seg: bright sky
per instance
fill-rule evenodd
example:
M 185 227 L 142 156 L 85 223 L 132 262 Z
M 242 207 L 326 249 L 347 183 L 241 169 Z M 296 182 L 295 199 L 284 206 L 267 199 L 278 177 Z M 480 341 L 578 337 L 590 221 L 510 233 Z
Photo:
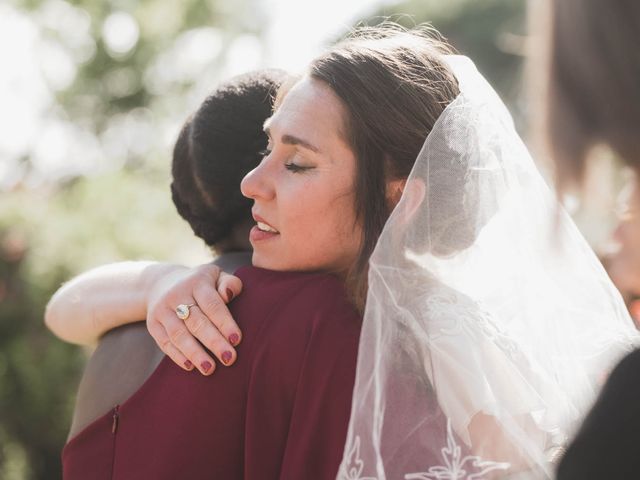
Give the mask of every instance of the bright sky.
M 268 54 L 272 55 L 273 65 L 290 70 L 296 70 L 301 68 L 320 51 L 324 43 L 333 40 L 359 20 L 372 13 L 378 5 L 389 4 L 391 0 L 325 0 L 321 1 L 279 0 L 262 0 L 271 14 L 271 20 L 268 30 L 268 36 L 270 43 Z
M 0 74 L 0 157 L 0 190 L 11 185 L 21 176 L 18 158 L 31 150 L 33 162 L 42 178 L 67 172 L 92 171 L 114 154 L 89 133 L 60 117 L 59 112 L 51 111 L 54 101 L 52 88 L 62 90 L 74 80 L 76 64 L 66 50 L 43 39 L 31 17 L 8 4 L 0 3 L 0 64 L 5 65 Z M 257 0 L 259 9 L 269 14 L 265 46 L 252 37 L 239 37 L 227 53 L 228 64 L 223 71 L 224 77 L 263 66 L 273 66 L 293 71 L 301 69 L 323 46 L 380 5 L 392 0 L 325 0 L 318 2 L 295 0 Z M 75 54 L 90 56 L 96 48 L 89 36 L 90 19 L 86 13 L 72 7 L 63 0 L 45 0 L 38 9 L 39 22 L 58 32 L 67 46 L 71 45 Z M 176 41 L 175 59 L 163 62 L 175 66 L 177 60 L 182 67 L 168 69 L 195 73 L 204 61 L 210 63 L 211 37 L 217 34 L 214 29 L 202 28 L 199 32 Z M 111 52 L 126 52 L 137 43 L 138 26 L 127 13 L 117 13 L 110 16 L 103 26 L 104 40 Z M 167 138 L 173 139 L 175 132 L 171 131 Z M 204 49 L 209 55 L 201 57 Z M 205 80 L 207 90 L 211 86 Z M 199 91 L 195 96 L 201 98 Z

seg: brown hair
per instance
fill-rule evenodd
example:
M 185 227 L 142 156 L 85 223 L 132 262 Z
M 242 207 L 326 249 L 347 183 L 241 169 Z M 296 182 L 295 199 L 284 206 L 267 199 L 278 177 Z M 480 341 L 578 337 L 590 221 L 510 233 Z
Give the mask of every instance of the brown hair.
M 348 115 L 346 122 L 346 135 L 357 160 L 355 187 L 355 207 L 358 221 L 362 223 L 363 233 L 361 252 L 349 276 L 348 283 L 357 306 L 363 309 L 367 286 L 368 261 L 393 205 L 389 204 L 386 188 L 389 180 L 407 178 L 427 136 L 444 109 L 459 93 L 457 81 L 443 59 L 443 55 L 451 51 L 432 29 L 403 30 L 396 25 L 385 24 L 381 26 L 360 28 L 311 63 L 309 75 L 328 84 L 345 105 Z
M 607 145 L 624 162 L 636 170 L 640 169 L 640 47 L 640 2 L 633 0 L 549 0 L 538 20 L 545 22 L 547 42 L 541 73 L 547 77 L 543 82 L 546 92 L 543 113 L 541 117 L 546 146 L 554 159 L 559 189 L 569 183 L 580 183 L 584 176 L 588 152 L 597 144 Z

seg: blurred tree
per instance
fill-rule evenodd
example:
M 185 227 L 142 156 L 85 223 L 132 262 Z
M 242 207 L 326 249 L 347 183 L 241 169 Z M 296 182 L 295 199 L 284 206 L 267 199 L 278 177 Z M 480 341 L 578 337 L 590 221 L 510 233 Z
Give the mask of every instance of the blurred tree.
M 169 259 L 191 263 L 194 258 L 207 259 L 207 249 L 190 234 L 189 229 L 173 210 L 166 182 L 141 180 L 140 176 L 123 170 L 93 178 L 81 177 L 54 191 L 35 193 L 29 190 L 16 191 L 2 200 L 0 216 L 0 374 L 0 479 L 54 479 L 60 477 L 60 453 L 66 438 L 78 379 L 86 357 L 83 350 L 56 340 L 43 326 L 43 313 L 46 302 L 65 279 L 95 265 L 132 258 Z
M 261 35 L 262 18 L 255 0 L 224 2 L 216 0 L 73 0 L 13 0 L 13 4 L 37 26 L 41 50 L 42 72 L 53 94 L 44 122 L 55 147 L 67 140 L 57 167 L 48 172 L 41 168 L 55 156 L 55 148 L 34 148 L 17 160 L 21 175 L 8 192 L 0 192 L 0 478 L 8 480 L 61 478 L 60 453 L 66 439 L 78 377 L 84 364 L 85 351 L 57 340 L 43 328 L 44 307 L 52 294 L 67 278 L 95 265 L 126 259 L 145 258 L 193 263 L 207 258 L 207 251 L 175 213 L 168 189 L 170 151 L 178 125 L 224 74 L 238 39 Z
M 97 2 L 90 0 L 13 0 L 14 4 L 26 11 L 39 30 L 39 53 L 42 73 L 54 98 L 47 115 L 58 128 L 54 133 L 60 133 L 58 140 L 64 139 L 68 151 L 69 136 L 83 144 L 82 154 L 92 156 L 74 171 L 66 172 L 64 158 L 57 173 L 79 174 L 98 169 L 136 168 L 157 158 L 158 139 L 163 139 L 165 148 L 173 141 L 167 138 L 168 132 L 174 133 L 176 119 L 182 119 L 223 76 L 225 67 L 236 52 L 237 41 L 248 36 L 261 38 L 264 19 L 258 0 L 237 0 L 232 3 L 215 0 L 108 0 Z M 51 162 L 53 152 L 30 151 L 25 155 L 26 179 L 39 165 L 40 156 Z M 71 165 L 78 159 L 66 158 L 66 165 Z
M 459 52 L 470 57 L 476 64 L 478 68 L 499 93 L 510 108 L 517 121 L 521 121 L 524 107 L 521 92 L 521 76 L 525 51 L 527 0 L 449 0 L 445 2 L 438 0 L 402 0 L 389 6 L 383 7 L 373 14 L 367 24 L 373 25 L 388 17 L 408 28 L 423 23 L 428 23 L 435 27 Z
M 68 393 L 75 390 L 75 380 L 83 361 L 80 350 L 60 342 L 51 342 L 49 336 L 42 327 L 42 305 L 52 293 L 52 287 L 64 279 L 69 273 L 64 266 L 57 265 L 46 273 L 51 278 L 35 277 L 29 274 L 28 262 L 29 250 L 26 239 L 19 230 L 2 225 L 0 229 L 0 297 L 3 307 L 0 313 L 0 395 L 0 470 L 5 478 L 56 478 L 59 462 L 60 445 L 65 436 L 69 417 L 71 397 Z

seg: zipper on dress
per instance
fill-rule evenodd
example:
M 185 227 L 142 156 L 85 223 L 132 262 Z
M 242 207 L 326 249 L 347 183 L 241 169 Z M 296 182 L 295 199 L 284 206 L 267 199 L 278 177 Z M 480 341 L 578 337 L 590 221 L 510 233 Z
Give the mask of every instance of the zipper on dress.
M 111 462 L 111 473 L 109 478 L 114 479 L 115 460 L 116 450 L 116 446 L 117 438 L 116 433 L 118 428 L 119 420 L 119 411 L 120 405 L 116 405 L 112 410 L 112 440 L 111 457 L 112 455 Z
M 112 432 L 114 435 L 117 431 L 119 418 L 119 405 L 116 405 L 113 410 L 112 417 Z

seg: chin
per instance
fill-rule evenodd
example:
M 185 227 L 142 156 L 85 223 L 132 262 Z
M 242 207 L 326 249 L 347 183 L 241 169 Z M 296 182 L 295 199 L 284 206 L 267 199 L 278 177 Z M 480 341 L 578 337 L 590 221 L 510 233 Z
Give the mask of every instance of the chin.
M 261 255 L 254 250 L 252 257 L 252 265 L 259 268 L 276 271 L 284 271 L 291 270 L 291 268 L 288 268 L 280 262 L 267 258 L 263 255 Z
M 256 254 L 255 249 L 252 255 L 252 264 L 254 267 L 263 268 L 269 268 L 265 266 L 264 267 L 264 263 L 261 258 L 260 255 Z

